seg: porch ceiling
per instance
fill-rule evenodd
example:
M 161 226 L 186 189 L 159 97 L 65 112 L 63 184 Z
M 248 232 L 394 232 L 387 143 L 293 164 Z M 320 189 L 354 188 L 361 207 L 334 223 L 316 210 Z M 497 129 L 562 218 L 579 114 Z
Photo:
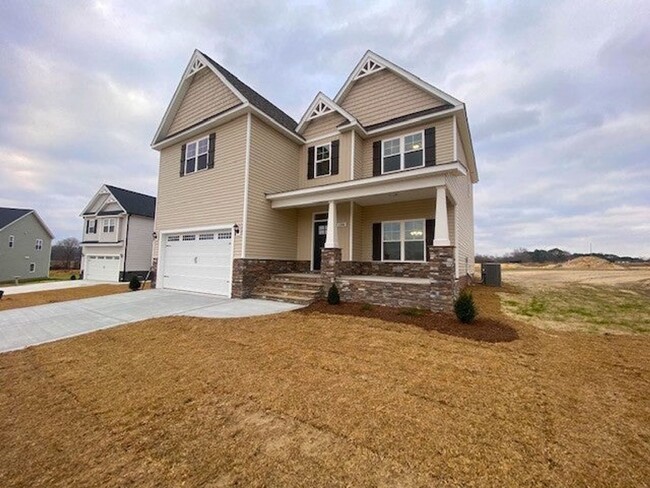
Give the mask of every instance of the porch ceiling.
M 266 197 L 271 203 L 272 208 L 277 209 L 306 207 L 323 204 L 330 202 L 354 201 L 361 205 L 373 205 L 420 199 L 435 198 L 435 187 L 445 186 L 445 175 L 452 174 L 466 174 L 464 169 L 460 163 L 452 163 L 443 165 L 419 169 L 321 186 L 267 195 Z

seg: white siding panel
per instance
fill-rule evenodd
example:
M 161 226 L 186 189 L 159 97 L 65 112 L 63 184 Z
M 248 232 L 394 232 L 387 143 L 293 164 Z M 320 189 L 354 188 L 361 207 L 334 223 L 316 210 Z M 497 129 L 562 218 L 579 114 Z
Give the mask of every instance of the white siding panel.
M 129 218 L 128 229 L 128 234 L 126 254 L 126 271 L 141 271 L 148 270 L 151 265 L 152 245 L 153 239 L 152 234 L 154 230 L 154 223 L 153 219 L 134 215 Z

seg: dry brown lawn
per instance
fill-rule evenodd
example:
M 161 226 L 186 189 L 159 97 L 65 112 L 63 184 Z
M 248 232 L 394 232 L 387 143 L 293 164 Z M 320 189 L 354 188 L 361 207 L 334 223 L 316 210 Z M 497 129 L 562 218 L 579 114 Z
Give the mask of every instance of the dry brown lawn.
M 371 318 L 296 312 L 274 316 L 224 320 L 173 317 L 151 320 L 7 354 L 0 355 L 0 486 L 428 486 L 570 486 L 613 487 L 646 486 L 650 477 L 650 351 L 648 337 L 549 332 L 510 321 L 520 338 L 511 342 L 487 343 Z M 498 298 L 493 290 L 477 287 L 474 294 L 484 315 L 507 323 L 510 319 L 500 316 Z
M 128 285 L 100 285 L 66 289 L 24 293 L 9 295 L 4 296 L 0 301 L 0 311 L 46 304 L 114 294 L 128 291 Z

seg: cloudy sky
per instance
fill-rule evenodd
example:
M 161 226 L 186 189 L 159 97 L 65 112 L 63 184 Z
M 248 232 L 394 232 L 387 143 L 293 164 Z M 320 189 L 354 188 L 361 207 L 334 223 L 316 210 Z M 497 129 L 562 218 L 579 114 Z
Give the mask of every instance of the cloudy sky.
M 46 1 L 6 0 L 0 3 L 0 206 L 35 207 L 61 238 L 81 234 L 80 211 L 103 182 L 156 194 L 157 153 L 148 146 L 194 47 L 203 50 L 298 120 L 318 90 L 333 97 L 364 52 L 370 48 L 467 103 L 481 181 L 475 186 L 476 246 L 478 253 L 502 253 L 517 247 L 538 248 L 560 247 L 577 252 L 595 251 L 650 256 L 650 1 L 543 1 L 537 2 L 389 1 L 273 2 L 251 1 Z

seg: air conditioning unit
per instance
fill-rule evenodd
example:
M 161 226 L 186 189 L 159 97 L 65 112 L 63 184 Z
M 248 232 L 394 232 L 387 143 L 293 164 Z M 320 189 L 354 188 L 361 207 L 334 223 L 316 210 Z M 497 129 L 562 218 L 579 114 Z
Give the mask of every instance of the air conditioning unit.
M 501 286 L 501 263 L 482 263 L 481 268 L 481 272 L 482 280 L 483 284 L 490 286 Z

